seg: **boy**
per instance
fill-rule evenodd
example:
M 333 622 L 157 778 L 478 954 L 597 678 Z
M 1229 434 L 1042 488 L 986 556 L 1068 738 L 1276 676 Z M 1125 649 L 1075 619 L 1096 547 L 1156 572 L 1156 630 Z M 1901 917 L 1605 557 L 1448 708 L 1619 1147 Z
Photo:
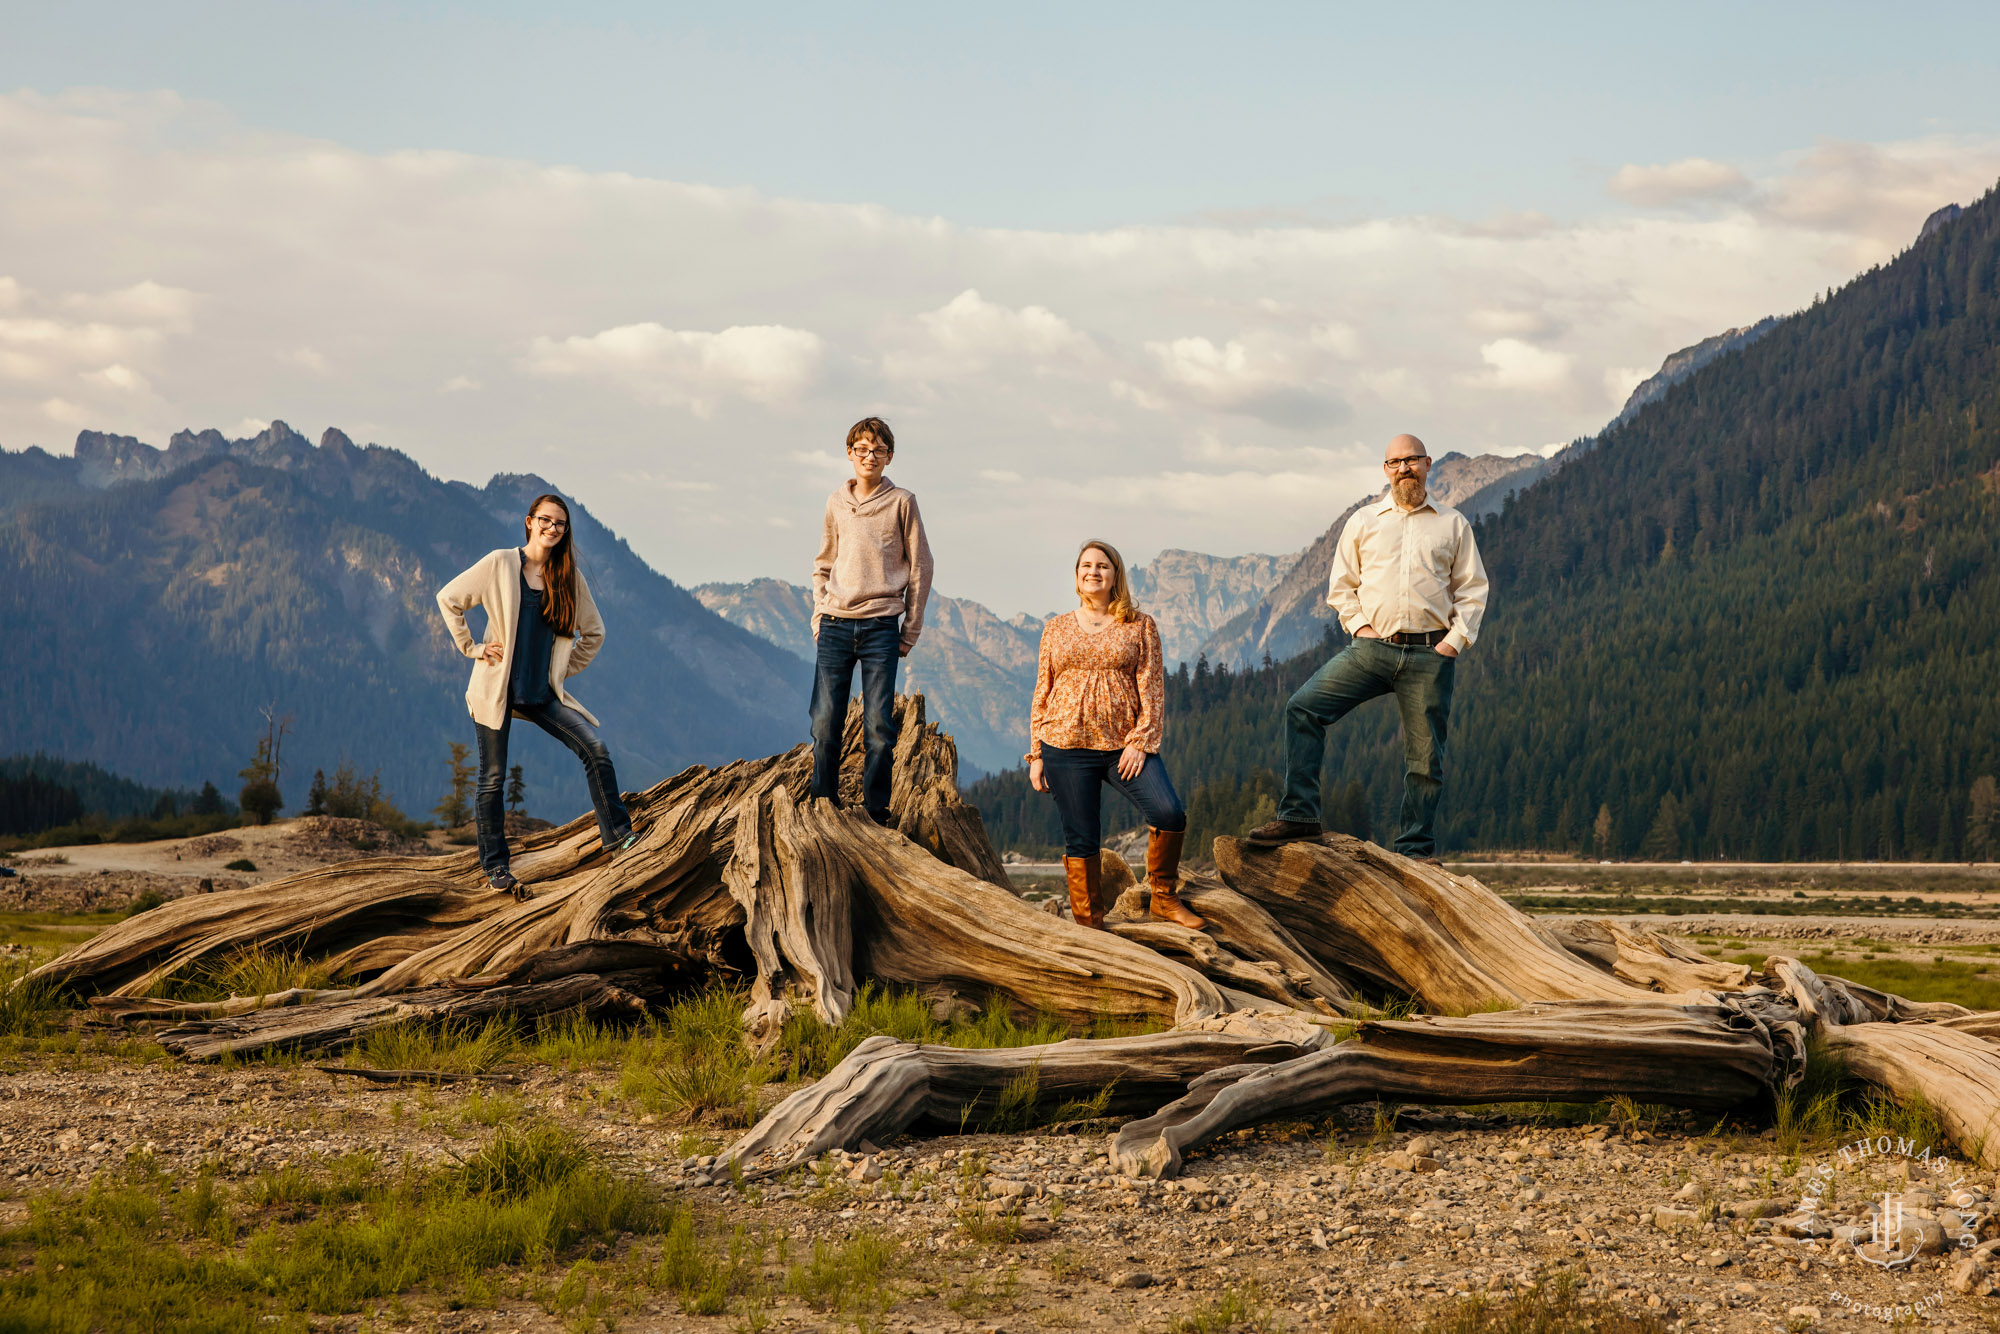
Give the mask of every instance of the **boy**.
M 853 671 L 858 662 L 862 676 L 865 749 L 862 796 L 867 814 L 879 824 L 888 825 L 895 732 L 892 711 L 897 663 L 917 642 L 933 573 L 932 559 L 915 497 L 886 478 L 885 469 L 894 454 L 894 437 L 886 421 L 868 416 L 847 433 L 847 453 L 855 475 L 830 495 L 824 517 L 822 541 L 813 569 L 816 670 L 811 705 L 811 733 L 815 750 L 811 796 L 837 800 L 842 741 Z

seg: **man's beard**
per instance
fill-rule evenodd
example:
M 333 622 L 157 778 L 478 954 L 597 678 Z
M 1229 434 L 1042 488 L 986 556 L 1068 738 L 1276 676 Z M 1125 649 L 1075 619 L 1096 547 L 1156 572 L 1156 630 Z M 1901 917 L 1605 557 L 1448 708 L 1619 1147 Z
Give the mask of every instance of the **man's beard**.
M 1422 504 L 1426 497 L 1426 485 L 1423 479 L 1415 477 L 1401 477 L 1392 481 L 1392 494 L 1399 506 L 1411 510 Z

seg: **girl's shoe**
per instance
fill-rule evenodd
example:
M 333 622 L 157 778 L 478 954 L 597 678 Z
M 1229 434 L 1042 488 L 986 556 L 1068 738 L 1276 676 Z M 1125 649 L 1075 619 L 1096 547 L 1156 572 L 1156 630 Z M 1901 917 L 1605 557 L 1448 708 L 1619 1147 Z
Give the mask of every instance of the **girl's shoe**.
M 615 857 L 628 851 L 638 843 L 644 831 L 635 827 L 627 832 L 623 837 L 612 842 L 607 846 Z

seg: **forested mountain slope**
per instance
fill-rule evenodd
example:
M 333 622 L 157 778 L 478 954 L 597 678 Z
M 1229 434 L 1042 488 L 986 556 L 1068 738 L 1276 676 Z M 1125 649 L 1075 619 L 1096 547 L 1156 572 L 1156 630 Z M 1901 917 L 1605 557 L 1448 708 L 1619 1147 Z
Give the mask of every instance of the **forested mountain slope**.
M 1449 847 L 1541 846 L 1623 855 L 1765 858 L 1948 858 L 1995 855 L 1994 776 L 2000 763 L 2000 417 L 2000 199 L 1991 194 L 1897 258 L 1687 377 L 1477 526 L 1494 589 L 1486 631 L 1459 668 L 1444 822 Z M 1378 828 L 1398 802 L 1401 754 L 1389 705 L 1378 701 L 1337 729 L 1327 755 L 1331 777 L 1363 780 Z M 1310 665 L 1310 655 L 1270 682 L 1226 754 L 1189 754 L 1174 775 L 1185 793 L 1281 762 L 1280 688 Z M 1168 719 L 1169 762 L 1180 730 L 1208 734 L 1195 715 Z M 1234 687 L 1208 709 L 1242 707 Z
M 207 779 L 233 795 L 268 704 L 296 719 L 283 748 L 285 794 L 301 806 L 312 771 L 349 758 L 364 774 L 378 767 L 392 797 L 423 816 L 447 784 L 447 743 L 473 740 L 463 701 L 467 665 L 447 639 L 433 600 L 436 589 L 484 552 L 517 541 L 528 500 L 553 486 L 534 476 L 498 476 L 482 488 L 436 480 L 399 451 L 355 444 L 335 429 L 316 447 L 280 422 L 246 441 L 182 432 L 164 452 L 128 438 L 83 433 L 74 456 L 0 452 L 0 623 L 6 627 L 8 672 L 0 675 L 0 754 L 38 751 L 97 763 L 153 784 L 197 787 Z M 576 682 L 575 693 L 602 719 L 625 785 L 638 788 L 690 763 L 772 753 L 805 736 L 805 664 L 710 613 L 571 501 L 580 558 L 611 630 L 603 653 Z M 517 744 L 534 804 L 567 813 L 587 802 L 570 754 L 535 733 Z

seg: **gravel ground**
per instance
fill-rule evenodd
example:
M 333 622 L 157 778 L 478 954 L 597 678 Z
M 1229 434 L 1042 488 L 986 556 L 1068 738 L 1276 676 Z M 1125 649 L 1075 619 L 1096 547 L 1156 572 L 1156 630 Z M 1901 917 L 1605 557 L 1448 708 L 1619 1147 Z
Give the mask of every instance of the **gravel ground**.
M 788 1239 L 795 1259 L 812 1242 L 877 1229 L 902 1243 L 896 1302 L 883 1330 L 1156 1329 L 1252 1279 L 1287 1329 L 1408 1328 L 1465 1293 L 1496 1294 L 1565 1270 L 1590 1292 L 1690 1331 L 1877 1330 L 1883 1321 L 1848 1307 L 1910 1307 L 1924 1329 L 1990 1329 L 2000 1304 L 1970 1247 L 1996 1236 L 1992 1173 L 1934 1172 L 1893 1153 L 1784 1159 L 1767 1136 L 1545 1127 L 1465 1113 L 1403 1114 L 1393 1135 L 1375 1138 L 1371 1108 L 1349 1109 L 1355 1124 L 1331 1137 L 1301 1127 L 1236 1137 L 1195 1153 L 1177 1182 L 1132 1182 L 1108 1172 L 1102 1134 L 906 1140 L 872 1156 L 823 1160 L 819 1175 L 747 1186 L 693 1187 L 682 1135 L 607 1098 L 605 1074 L 541 1073 L 514 1090 L 530 1115 L 565 1124 L 614 1165 L 693 1202 L 702 1216 Z M 361 1087 L 305 1068 L 219 1068 L 10 1058 L 0 1079 L 0 1226 L 23 1219 L 31 1191 L 75 1187 L 140 1150 L 184 1178 L 218 1157 L 235 1176 L 359 1151 L 441 1165 L 493 1132 L 463 1116 L 464 1091 Z M 1871 1262 L 1836 1228 L 1862 1226 L 1887 1191 L 1902 1192 L 1906 1235 L 1944 1248 L 1893 1270 Z M 517 1302 L 478 1312 L 426 1311 L 412 1298 L 413 1328 L 560 1329 L 539 1307 Z M 1011 1245 L 970 1241 L 961 1182 L 1020 1224 Z M 687 1318 L 669 1300 L 619 1323 L 626 1330 L 734 1329 L 733 1317 Z M 770 1311 L 780 1331 L 844 1325 L 784 1299 Z M 1808 1221 L 1795 1208 L 1810 1195 L 1822 1202 Z

